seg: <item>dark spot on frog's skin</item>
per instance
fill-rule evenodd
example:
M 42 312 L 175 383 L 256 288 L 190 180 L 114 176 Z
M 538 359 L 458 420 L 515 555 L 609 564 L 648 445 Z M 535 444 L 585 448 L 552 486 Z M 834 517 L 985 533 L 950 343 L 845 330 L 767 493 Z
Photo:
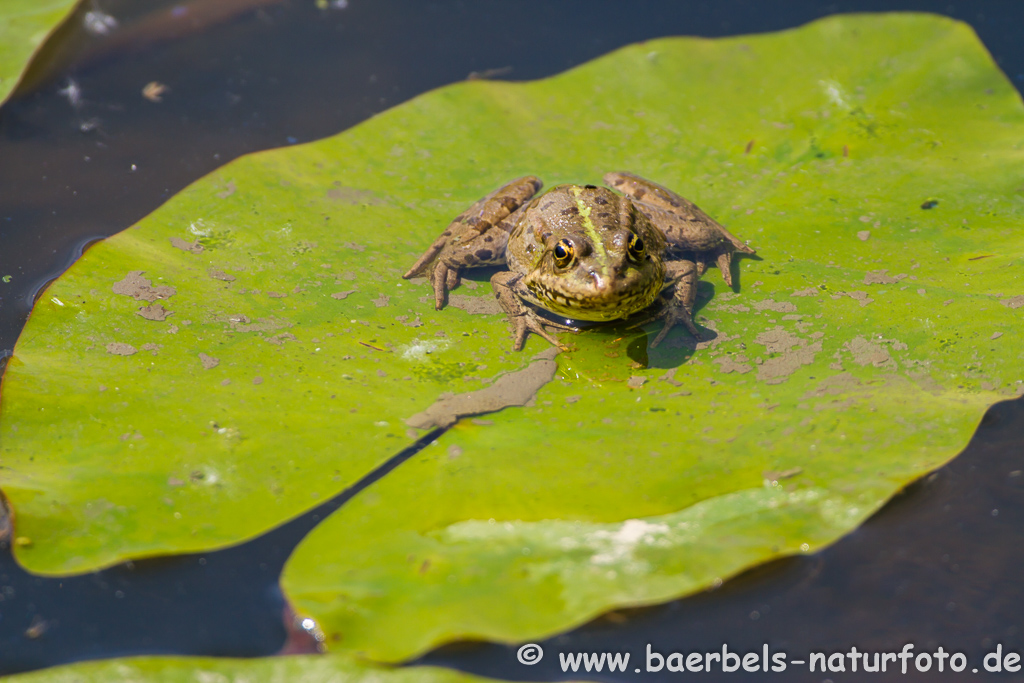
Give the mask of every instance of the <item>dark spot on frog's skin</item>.
M 547 202 L 547 203 L 539 207 L 543 211 L 547 211 L 552 208 L 553 204 L 553 202 Z
M 608 201 L 602 197 L 595 197 L 593 200 L 594 203 L 600 205 L 604 205 L 608 203 Z
M 636 187 L 631 195 L 637 199 L 642 199 L 646 195 L 646 191 L 640 187 Z
M 485 235 L 484 238 L 484 242 L 485 242 L 489 243 L 493 241 L 493 237 L 490 235 Z
M 573 206 L 565 209 L 560 212 L 561 214 L 566 216 L 575 215 L 579 215 L 579 210 L 577 206 Z
M 589 184 L 584 186 L 584 189 L 592 190 L 596 190 L 598 188 L 594 185 Z
M 546 232 L 541 235 L 541 240 L 545 242 L 551 237 L 552 233 L 550 232 Z
M 476 264 L 478 260 L 475 255 L 469 253 L 465 253 L 464 259 L 467 265 L 471 265 Z
M 595 215 L 599 218 L 607 218 L 611 216 L 611 214 L 607 212 L 600 212 Z
M 509 197 L 503 197 L 499 200 L 503 207 L 510 212 L 514 210 L 517 207 L 518 203 L 515 198 Z
M 476 257 L 480 259 L 485 261 L 491 259 L 492 255 L 491 250 L 485 249 L 480 249 L 475 252 Z
M 447 236 L 451 236 L 451 231 L 449 230 L 445 230 L 442 234 L 442 236 L 449 237 Z

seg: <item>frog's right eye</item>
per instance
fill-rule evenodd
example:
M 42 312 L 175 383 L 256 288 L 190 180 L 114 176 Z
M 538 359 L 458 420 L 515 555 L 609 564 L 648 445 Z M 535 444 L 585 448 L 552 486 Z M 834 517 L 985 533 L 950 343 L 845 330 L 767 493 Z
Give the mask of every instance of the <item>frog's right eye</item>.
M 574 257 L 574 246 L 568 239 L 561 239 L 556 245 L 553 251 L 555 262 L 558 267 L 563 268 L 569 265 L 572 261 Z

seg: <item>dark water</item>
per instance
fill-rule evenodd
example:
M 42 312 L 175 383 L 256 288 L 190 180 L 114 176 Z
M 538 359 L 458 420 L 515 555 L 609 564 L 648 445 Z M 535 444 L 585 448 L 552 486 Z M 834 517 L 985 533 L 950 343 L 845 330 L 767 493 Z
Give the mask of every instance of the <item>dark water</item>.
M 1024 82 L 1024 42 L 1019 37 L 1024 8 L 1019 2 L 719 2 L 563 0 L 548 2 L 350 0 L 347 8 L 319 11 L 310 0 L 264 0 L 258 9 L 235 8 L 234 0 L 183 3 L 108 0 L 98 5 L 121 21 L 117 41 L 88 36 L 75 21 L 45 53 L 31 86 L 0 109 L 0 274 L 14 277 L 0 286 L 0 359 L 10 354 L 37 292 L 72 263 L 91 241 L 125 229 L 196 178 L 244 153 L 331 135 L 416 94 L 494 68 L 512 80 L 547 76 L 630 42 L 674 34 L 716 36 L 783 29 L 838 11 L 919 10 L 943 13 L 970 22 L 1016 86 Z M 948 466 L 895 499 L 863 527 L 824 552 L 764 566 L 707 593 L 648 609 L 619 612 L 541 644 L 548 655 L 531 668 L 516 662 L 516 648 L 490 645 L 450 646 L 422 660 L 498 677 L 540 680 L 573 678 L 559 670 L 558 651 L 631 652 L 628 674 L 587 674 L 591 680 L 671 680 L 687 674 L 632 672 L 649 642 L 655 651 L 759 650 L 764 642 L 795 659 L 811 651 L 897 651 L 910 641 L 921 651 L 963 651 L 974 668 L 995 644 L 1020 652 L 1024 547 L 1016 538 L 1024 523 L 1020 470 L 1024 469 L 1024 404 L 1019 400 L 992 408 L 968 449 Z M 82 659 L 146 653 L 252 656 L 279 652 L 289 638 L 277 576 L 290 551 L 321 518 L 386 470 L 380 471 L 344 495 L 248 544 L 217 552 L 136 563 L 62 581 L 30 576 L 0 552 L 0 674 Z M 756 673 L 744 677 L 818 681 L 827 677 L 791 666 L 784 674 Z M 170 86 L 161 103 L 148 102 L 139 92 L 152 80 Z M 744 674 L 702 674 L 704 681 Z M 293 632 L 290 648 L 305 645 Z M 886 681 L 893 675 L 860 674 Z M 409 451 L 389 463 L 398 467 Z

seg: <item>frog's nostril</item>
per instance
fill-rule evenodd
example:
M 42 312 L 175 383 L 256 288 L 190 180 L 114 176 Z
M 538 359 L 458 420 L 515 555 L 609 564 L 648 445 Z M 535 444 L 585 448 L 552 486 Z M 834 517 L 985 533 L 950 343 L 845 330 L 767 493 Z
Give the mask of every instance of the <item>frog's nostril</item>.
M 594 285 L 598 288 L 602 287 L 603 281 L 599 273 L 593 270 L 589 271 L 590 276 L 594 282 Z

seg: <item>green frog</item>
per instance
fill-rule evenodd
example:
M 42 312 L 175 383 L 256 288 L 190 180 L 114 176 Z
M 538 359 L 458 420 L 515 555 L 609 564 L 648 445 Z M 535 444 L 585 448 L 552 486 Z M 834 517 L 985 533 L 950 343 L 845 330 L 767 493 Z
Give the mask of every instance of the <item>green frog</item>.
M 655 348 L 672 328 L 681 324 L 698 340 L 702 337 L 692 318 L 698 280 L 711 262 L 718 265 L 727 284 L 732 285 L 731 262 L 734 252 L 752 254 L 756 252 L 688 200 L 651 181 L 630 173 L 615 172 L 604 175 L 605 186 L 562 184 L 538 196 L 543 183 L 532 175 L 514 180 L 473 204 L 454 221 L 403 276 L 406 280 L 427 272 L 434 291 L 435 309 L 443 309 L 448 291 L 458 286 L 464 269 L 506 265 L 490 279 L 496 298 L 515 328 L 514 350 L 521 350 L 529 333 L 533 332 L 556 346 L 562 345 L 547 329 L 577 332 L 577 328 L 540 316 L 534 307 L 574 320 L 601 321 L 623 319 L 650 307 L 652 311 L 638 326 L 663 318 L 664 325 L 650 345 Z

